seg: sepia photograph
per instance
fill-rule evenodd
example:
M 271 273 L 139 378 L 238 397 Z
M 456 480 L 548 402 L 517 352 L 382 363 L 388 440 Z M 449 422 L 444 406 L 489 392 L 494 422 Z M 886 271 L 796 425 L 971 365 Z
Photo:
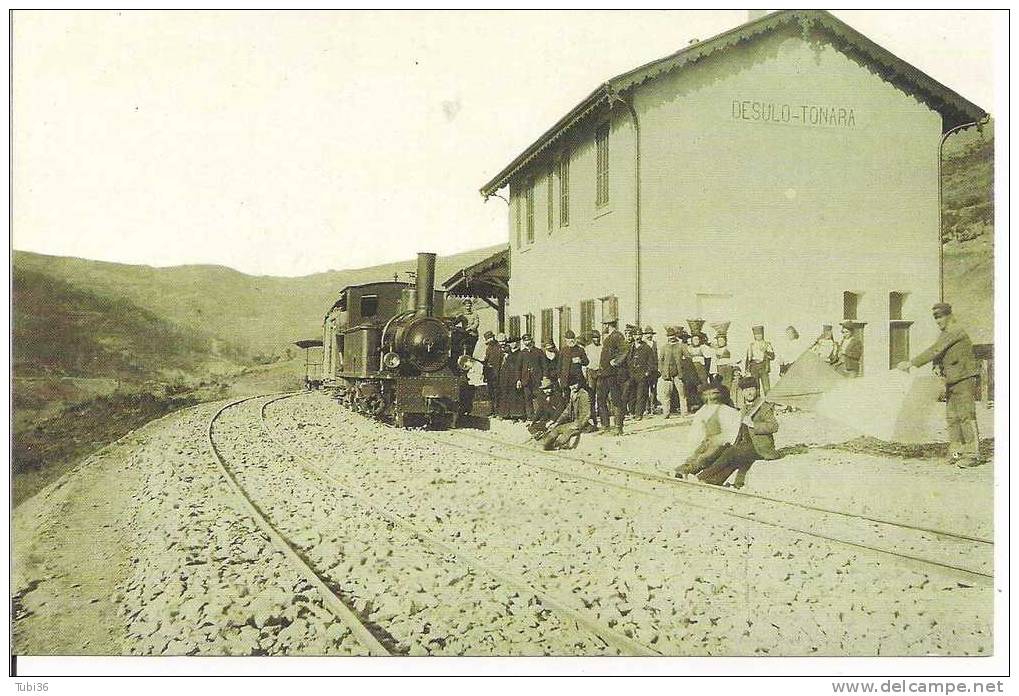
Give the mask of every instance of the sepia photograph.
M 813 691 L 945 691 L 939 675 L 965 675 L 962 692 L 1001 692 L 1009 656 L 1007 429 L 1008 350 L 1007 258 L 1007 166 L 1007 10 L 662 10 L 628 11 L 54 10 L 10 11 L 10 678 L 98 675 L 436 674 L 835 675 Z M 853 674 L 920 678 L 902 686 Z

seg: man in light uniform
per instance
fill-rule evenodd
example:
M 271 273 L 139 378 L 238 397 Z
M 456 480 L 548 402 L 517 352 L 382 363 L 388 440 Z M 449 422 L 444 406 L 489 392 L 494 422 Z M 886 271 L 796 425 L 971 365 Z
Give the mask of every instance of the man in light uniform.
M 764 327 L 761 325 L 752 327 L 753 340 L 748 348 L 744 363 L 745 373 L 757 379 L 759 383 L 761 395 L 766 395 L 770 388 L 770 375 L 771 363 L 775 358 L 775 352 L 772 344 L 765 339 Z
M 588 343 L 585 348 L 589 363 L 584 367 L 584 375 L 592 406 L 592 425 L 597 431 L 598 423 L 598 403 L 597 398 L 602 346 L 600 333 L 597 329 L 593 329 L 589 332 Z
M 900 362 L 897 368 L 907 373 L 911 367 L 920 367 L 933 361 L 935 372 L 944 378 L 946 393 L 946 418 L 948 430 L 950 455 L 961 468 L 975 467 L 982 463 L 979 451 L 979 434 L 976 418 L 975 404 L 979 371 L 970 338 L 965 330 L 959 326 L 953 314 L 951 304 L 937 303 L 932 308 L 934 318 L 941 332 L 935 343 L 910 361 Z

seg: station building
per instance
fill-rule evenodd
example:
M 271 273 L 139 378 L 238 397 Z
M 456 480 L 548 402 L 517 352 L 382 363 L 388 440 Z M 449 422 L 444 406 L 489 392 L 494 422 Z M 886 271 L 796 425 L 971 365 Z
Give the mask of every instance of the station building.
M 508 331 L 561 341 L 566 330 L 585 331 L 614 316 L 623 324 L 652 325 L 664 342 L 663 327 L 698 319 L 731 322 L 729 336 L 734 358 L 750 343 L 752 325 L 763 324 L 776 345 L 785 326 L 795 325 L 808 347 L 823 325 L 854 319 L 865 341 L 864 370 L 883 370 L 935 338 L 937 331 L 928 310 L 941 296 L 940 171 L 942 137 L 987 118 L 983 110 L 823 11 L 780 11 L 605 81 L 480 189 L 486 198 L 508 187 L 511 273 L 507 305 Z

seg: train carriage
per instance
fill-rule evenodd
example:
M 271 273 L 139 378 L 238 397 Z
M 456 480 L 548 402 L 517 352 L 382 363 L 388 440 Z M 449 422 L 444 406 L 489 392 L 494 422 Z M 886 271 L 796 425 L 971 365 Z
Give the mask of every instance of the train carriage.
M 434 289 L 435 254 L 418 254 L 416 285 L 398 281 L 370 283 L 345 287 L 324 319 L 323 385 L 335 392 L 339 401 L 357 412 L 393 422 L 400 427 L 419 423 L 455 427 L 460 416 L 470 412 L 474 389 L 467 382 L 467 371 L 473 358 L 464 355 L 463 334 L 456 320 L 444 317 L 445 295 Z

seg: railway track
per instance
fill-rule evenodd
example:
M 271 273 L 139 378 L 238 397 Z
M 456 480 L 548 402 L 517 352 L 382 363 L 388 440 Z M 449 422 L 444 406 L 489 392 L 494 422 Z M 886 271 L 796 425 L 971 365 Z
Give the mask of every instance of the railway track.
M 306 578 L 328 599 L 327 606 L 362 642 L 371 654 L 395 654 L 376 638 L 376 634 L 388 636 L 386 628 L 365 620 L 350 606 L 350 602 L 304 556 L 296 545 L 286 539 L 244 488 L 229 461 L 216 443 L 214 429 L 217 419 L 228 410 L 260 399 L 259 414 L 261 434 L 308 473 L 327 485 L 331 491 L 338 491 L 364 509 L 384 520 L 387 524 L 402 530 L 432 551 L 447 557 L 454 557 L 477 574 L 485 575 L 495 581 L 496 586 L 505 586 L 535 598 L 577 632 L 596 638 L 609 654 L 646 656 L 660 653 L 597 621 L 576 608 L 571 600 L 540 591 L 513 574 L 490 564 L 425 532 L 402 516 L 386 511 L 327 472 L 288 448 L 274 436 L 266 420 L 266 410 L 269 405 L 295 396 L 301 392 L 257 396 L 235 401 L 222 407 L 210 421 L 208 433 L 211 447 L 222 470 L 247 511 L 275 545 Z
M 344 597 L 330 586 L 323 577 L 302 555 L 297 548 L 283 536 L 269 520 L 267 516 L 244 490 L 216 443 L 214 436 L 214 426 L 223 413 L 242 404 L 264 397 L 254 396 L 229 402 L 216 411 L 209 420 L 206 432 L 208 445 L 219 468 L 243 508 L 278 551 L 282 553 L 292 567 L 308 582 L 316 588 L 325 607 L 341 622 L 347 627 L 370 656 L 387 656 L 393 653 L 378 639 L 372 630 L 345 601 Z
M 664 497 L 682 490 L 683 504 L 755 524 L 777 528 L 841 545 L 899 563 L 914 570 L 951 576 L 959 581 L 987 586 L 993 583 L 993 541 L 979 537 L 806 504 L 664 476 L 561 452 L 539 452 L 532 447 L 503 441 L 466 431 L 457 432 L 500 451 L 470 446 L 455 442 L 449 437 L 423 436 L 434 442 L 468 451 L 499 461 L 541 469 L 561 476 L 644 495 Z M 533 462 L 536 455 L 586 467 L 583 472 Z M 921 545 L 929 555 L 932 544 L 931 536 L 942 542 L 941 559 L 919 554 L 915 549 Z M 902 543 L 892 548 L 877 545 L 875 537 L 898 536 Z M 976 568 L 950 559 L 954 556 L 964 557 L 981 556 L 982 560 Z M 850 534 L 833 530 L 833 519 L 851 525 Z M 787 522 L 789 510 L 800 516 L 804 524 L 795 525 Z M 634 479 L 655 484 L 652 489 L 635 487 L 632 483 Z M 728 508 L 720 508 L 717 502 L 728 501 Z M 769 510 L 776 515 L 770 520 L 767 515 Z M 516 457 L 506 451 L 521 452 Z M 591 473 L 606 473 L 609 478 Z

